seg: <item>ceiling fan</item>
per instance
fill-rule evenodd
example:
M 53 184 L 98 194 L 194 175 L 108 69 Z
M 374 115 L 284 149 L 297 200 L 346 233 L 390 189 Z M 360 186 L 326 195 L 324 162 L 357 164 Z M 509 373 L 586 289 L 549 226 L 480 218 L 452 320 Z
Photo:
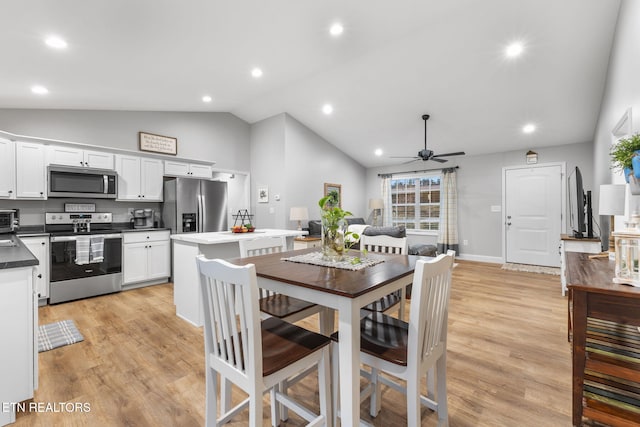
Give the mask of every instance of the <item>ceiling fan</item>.
M 391 158 L 412 158 L 411 162 L 418 160 L 426 161 L 431 160 L 442 163 L 449 161 L 446 159 L 442 159 L 441 157 L 455 156 L 460 155 L 465 155 L 465 152 L 456 152 L 441 154 L 436 154 L 431 150 L 427 149 L 427 121 L 431 116 L 425 113 L 422 117 L 424 121 L 425 130 L 424 137 L 425 142 L 424 149 L 420 150 L 417 155 L 413 157 L 401 156 L 391 156 Z

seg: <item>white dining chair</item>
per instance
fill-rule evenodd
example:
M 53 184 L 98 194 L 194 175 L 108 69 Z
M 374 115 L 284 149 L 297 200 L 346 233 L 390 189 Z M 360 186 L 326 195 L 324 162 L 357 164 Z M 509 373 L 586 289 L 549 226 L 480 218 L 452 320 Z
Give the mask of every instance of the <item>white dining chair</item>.
M 365 249 L 369 252 L 373 252 L 389 254 L 396 254 L 401 255 L 407 253 L 408 247 L 406 237 L 399 238 L 386 235 L 376 235 L 372 236 L 366 235 L 362 235 L 360 239 L 360 249 Z M 404 319 L 405 311 L 406 291 L 406 287 L 390 294 L 364 307 L 365 310 L 377 312 L 386 312 L 392 309 L 398 308 L 398 315 L 400 319 Z
M 249 410 L 249 427 L 262 426 L 263 394 L 269 390 L 271 395 L 271 420 L 274 427 L 280 422 L 279 405 L 284 405 L 298 414 L 312 425 L 331 425 L 329 346 L 329 338 L 273 317 L 261 321 L 258 306 L 258 289 L 255 265 L 238 266 L 219 259 L 207 259 L 201 255 L 197 259 L 204 312 L 204 328 L 206 375 L 206 425 L 210 427 L 224 425 L 248 406 Z M 315 414 L 288 396 L 280 393 L 279 383 L 316 365 L 318 369 L 318 378 L 320 414 Z M 230 410 L 223 410 L 218 418 L 218 373 L 226 380 L 234 383 L 248 394 L 248 398 Z
M 318 313 L 320 318 L 320 328 L 321 332 L 328 336 L 333 330 L 325 330 L 325 321 L 326 311 L 323 307 L 313 303 L 273 292 L 260 288 L 260 311 L 264 314 L 263 317 L 273 316 L 289 322 L 296 322 Z M 281 236 L 279 237 L 263 237 L 255 239 L 239 241 L 240 254 L 242 258 L 269 254 L 274 253 L 285 252 L 287 249 L 286 237 Z
M 373 417 L 377 416 L 381 408 L 380 384 L 385 384 L 405 394 L 407 401 L 407 426 L 417 426 L 421 424 L 421 404 L 426 406 L 437 412 L 439 426 L 448 426 L 448 419 L 446 385 L 446 352 L 448 309 L 453 263 L 453 257 L 449 255 L 440 255 L 432 260 L 417 260 L 415 268 L 411 303 L 408 323 L 378 312 L 372 312 L 361 320 L 360 358 L 362 363 L 371 367 L 371 372 L 361 371 L 362 375 L 369 380 L 369 385 L 361 392 L 361 401 L 370 396 L 370 413 Z M 334 425 L 338 414 L 338 345 L 333 344 L 333 379 Z M 425 377 L 428 371 L 434 372 L 437 388 L 429 390 L 426 396 L 421 394 L 421 378 Z M 384 376 L 379 375 L 380 371 L 407 382 L 404 386 Z M 332 334 L 332 339 L 338 342 L 339 334 Z
M 304 300 L 259 288 L 259 305 L 262 318 L 275 317 L 287 322 L 294 323 L 318 313 L 319 331 L 328 337 L 333 331 L 333 313 L 324 307 Z M 239 240 L 240 253 L 242 258 L 283 252 L 287 250 L 286 236 L 264 237 L 247 240 Z M 302 372 L 301 374 L 280 383 L 280 392 L 286 395 L 289 387 L 308 375 L 310 372 Z M 230 400 L 230 385 L 223 381 L 222 404 L 223 408 L 228 408 Z M 282 407 L 280 413 L 282 421 L 288 419 L 288 412 L 286 407 Z

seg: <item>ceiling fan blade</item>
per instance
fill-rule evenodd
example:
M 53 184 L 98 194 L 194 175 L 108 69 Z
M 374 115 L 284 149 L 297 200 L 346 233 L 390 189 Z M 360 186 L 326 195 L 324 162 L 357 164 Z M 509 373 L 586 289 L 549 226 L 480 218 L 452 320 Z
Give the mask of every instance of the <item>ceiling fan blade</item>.
M 432 156 L 435 157 L 443 157 L 450 156 L 465 155 L 465 152 L 453 152 L 451 153 L 439 154 Z
M 419 159 L 419 157 L 415 156 L 389 156 L 389 158 L 404 158 Z
M 400 163 L 403 164 L 407 164 L 415 162 L 421 159 L 418 157 L 415 158 L 406 162 Z
M 436 158 L 436 156 L 434 156 L 429 160 L 437 161 L 435 162 L 443 163 L 448 161 L 449 160 L 445 159 Z

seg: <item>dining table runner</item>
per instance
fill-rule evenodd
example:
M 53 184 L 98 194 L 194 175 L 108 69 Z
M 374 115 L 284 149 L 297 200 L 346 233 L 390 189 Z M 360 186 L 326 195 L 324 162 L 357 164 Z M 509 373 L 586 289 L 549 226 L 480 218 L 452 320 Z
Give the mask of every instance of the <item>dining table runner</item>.
M 347 255 L 343 257 L 343 260 L 339 261 L 331 261 L 323 259 L 323 256 L 321 252 L 313 252 L 281 259 L 287 261 L 335 268 L 355 271 L 384 262 L 384 259 L 377 259 Z

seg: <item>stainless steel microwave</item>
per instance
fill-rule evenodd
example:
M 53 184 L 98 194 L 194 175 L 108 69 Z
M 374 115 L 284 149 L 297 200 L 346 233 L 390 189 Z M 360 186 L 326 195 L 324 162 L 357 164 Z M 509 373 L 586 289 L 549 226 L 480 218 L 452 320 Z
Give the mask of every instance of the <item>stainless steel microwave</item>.
M 117 196 L 117 173 L 112 170 L 87 168 L 68 166 L 50 165 L 48 168 L 48 197 L 85 198 L 94 198 L 115 199 Z

